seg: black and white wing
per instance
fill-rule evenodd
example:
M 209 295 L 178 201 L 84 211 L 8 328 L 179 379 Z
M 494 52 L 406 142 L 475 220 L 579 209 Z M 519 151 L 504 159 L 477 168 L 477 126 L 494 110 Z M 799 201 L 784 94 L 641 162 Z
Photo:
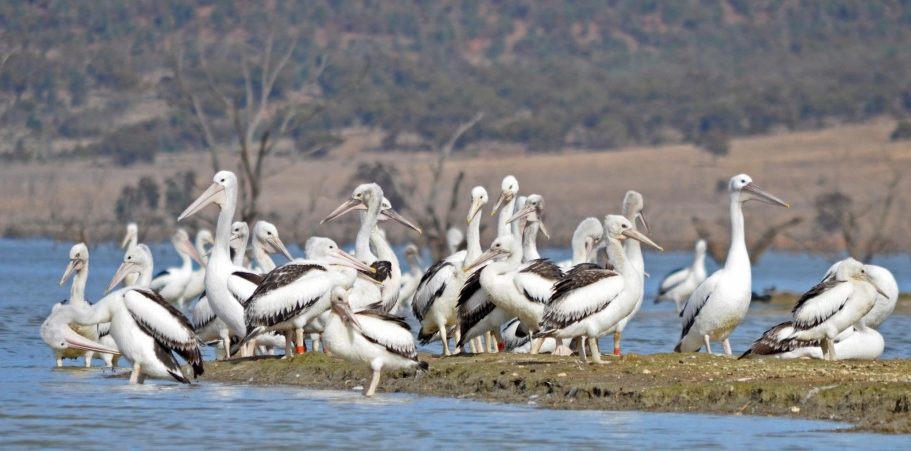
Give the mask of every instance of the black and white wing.
M 333 288 L 334 282 L 327 276 L 328 270 L 325 266 L 314 262 L 308 263 L 292 263 L 276 268 L 264 276 L 262 281 L 247 301 L 245 307 L 245 316 L 248 332 L 257 327 L 271 327 L 275 325 L 292 319 L 311 307 L 322 297 Z
M 496 306 L 491 300 L 486 290 L 481 286 L 480 279 L 481 272 L 484 268 L 477 268 L 468 278 L 461 289 L 457 306 L 457 311 L 461 335 L 461 341 L 457 344 L 461 346 L 468 340 L 475 337 L 469 332 L 476 325 L 494 310 Z
M 624 287 L 623 279 L 613 270 L 599 269 L 579 270 L 559 281 L 554 287 L 551 301 L 545 308 L 541 326 L 545 331 L 561 329 L 578 322 L 605 309 L 622 291 Z
M 806 330 L 818 326 L 839 312 L 854 292 L 854 288 L 850 282 L 840 282 L 830 276 L 802 295 L 792 311 L 794 327 L 795 331 Z
M 388 352 L 396 354 L 407 359 L 417 360 L 417 352 L 414 339 L 410 328 L 403 318 L 380 311 L 370 310 L 355 313 L 360 329 L 360 334 L 368 341 L 384 347 Z
M 549 303 L 555 283 L 561 280 L 564 275 L 558 266 L 546 259 L 538 259 L 523 264 L 513 278 L 513 282 L 520 293 L 522 293 L 529 301 L 545 304 Z
M 444 259 L 437 262 L 428 269 L 421 279 L 416 290 L 412 300 L 412 310 L 418 321 L 422 321 L 424 317 L 435 301 L 441 297 L 448 285 L 454 281 L 456 268 L 454 263 L 448 259 Z
M 150 284 L 150 287 L 153 291 L 158 292 L 170 282 L 171 276 L 170 270 L 163 270 L 154 276 Z
M 265 275 L 261 275 L 247 270 L 235 270 L 228 279 L 227 286 L 231 294 L 244 306 L 265 278 Z
M 679 314 L 683 321 L 683 326 L 681 334 L 681 339 L 687 336 L 703 308 L 711 297 L 722 277 L 723 270 L 718 270 L 701 283 L 690 296 L 685 303 Z
M 141 330 L 153 338 L 161 347 L 169 352 L 174 352 L 181 356 L 192 366 L 195 378 L 204 373 L 201 353 L 197 337 L 189 320 L 176 308 L 163 299 L 160 295 L 150 290 L 142 289 L 134 289 L 126 292 L 123 297 L 125 307 Z
M 213 310 L 212 310 L 205 292 L 205 290 L 195 304 L 191 313 L 191 323 L 194 331 L 198 332 L 213 322 L 217 317 Z
M 660 282 L 658 296 L 660 297 L 666 294 L 688 278 L 691 269 L 687 267 L 681 267 L 673 270 L 665 276 L 665 278 Z
M 760 357 L 765 356 L 772 356 L 793 351 L 800 348 L 820 346 L 820 340 L 799 340 L 790 338 L 794 331 L 793 323 L 790 320 L 779 324 L 765 331 L 759 339 L 753 342 L 751 346 L 739 359 Z

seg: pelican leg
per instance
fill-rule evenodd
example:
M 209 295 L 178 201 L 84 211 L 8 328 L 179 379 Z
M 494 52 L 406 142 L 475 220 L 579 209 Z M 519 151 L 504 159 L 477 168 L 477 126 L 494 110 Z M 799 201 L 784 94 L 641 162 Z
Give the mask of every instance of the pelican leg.
M 731 346 L 729 341 L 726 337 L 723 341 L 724 354 L 729 357 L 733 357 Z
M 473 354 L 477 354 L 478 352 L 478 350 L 476 344 L 477 344 L 475 340 L 474 339 L 470 339 L 472 340 L 469 340 L 469 348 L 471 353 Z
M 139 363 L 135 363 L 133 366 L 133 370 L 132 370 L 129 383 L 133 385 L 141 383 L 140 380 L 141 365 Z
M 487 349 L 487 352 L 493 353 L 497 353 L 496 342 L 493 338 L 493 334 L 491 331 L 487 331 L 486 333 L 485 331 L 485 337 Z
M 224 359 L 227 360 L 230 358 L 230 353 L 231 349 L 230 344 L 230 334 L 226 329 L 221 331 L 220 336 L 221 334 L 222 343 L 224 351 Z
M 56 367 L 63 367 L 63 360 L 62 353 L 56 352 L 55 351 L 56 357 Z
M 598 339 L 593 337 L 588 337 L 587 339 L 593 363 L 602 364 L 607 363 L 602 360 L 600 351 L 598 345 Z
M 364 396 L 368 397 L 372 397 L 375 393 L 377 387 L 379 383 L 381 374 L 381 369 L 374 369 L 369 387 L 364 391 Z
M 706 349 L 707 353 L 710 355 L 714 355 L 711 350 L 710 337 L 709 335 L 704 335 L 704 342 Z
M 616 356 L 620 356 L 621 354 L 621 337 L 622 333 L 619 331 L 615 331 L 613 335 L 614 343 L 613 355 Z
M 461 347 L 458 346 L 459 341 L 460 343 L 461 337 L 461 331 L 459 327 L 456 327 L 455 331 L 454 332 L 454 342 L 455 348 L 454 352 L 455 354 L 459 354 L 462 352 Z
M 321 339 L 320 334 L 317 334 L 313 333 L 315 334 L 310 334 L 311 341 L 312 343 L 312 347 L 314 352 L 320 352 L 321 346 Z
M 296 350 L 295 348 L 296 353 L 301 354 L 307 352 L 306 345 L 304 341 L 304 332 L 303 328 L 295 328 L 295 338 Z
M 445 324 L 439 326 L 439 331 L 443 346 L 444 350 L 443 356 L 450 356 L 451 354 L 449 347 Z
M 84 354 L 85 362 L 85 367 L 87 368 L 91 368 L 92 366 L 92 360 L 94 356 L 95 352 L 93 351 L 88 351 Z
M 502 335 L 501 331 L 497 328 L 493 333 L 494 351 L 491 352 L 497 353 L 505 351 L 505 342 Z
M 532 345 L 530 350 L 530 354 L 538 354 L 540 350 L 544 343 L 545 337 L 539 337 L 534 339 L 533 340 Z
M 834 345 L 834 339 L 826 338 L 822 340 L 823 359 L 826 360 L 832 361 L 836 360 L 835 350 Z
M 114 366 L 114 356 L 110 354 L 102 353 L 101 356 L 107 368 L 113 368 Z
M 288 358 L 294 355 L 294 349 L 293 345 L 292 332 L 289 330 L 285 330 L 283 334 L 285 338 L 285 348 L 284 350 L 285 354 L 284 358 Z
M 575 338 L 577 348 L 582 361 L 585 363 L 588 363 L 588 359 L 587 352 L 585 344 L 586 338 L 582 336 Z
M 552 354 L 558 356 L 571 356 L 573 353 L 570 347 L 569 347 L 564 339 L 557 340 L 557 345 L 555 349 Z M 570 344 L 572 341 L 570 339 Z

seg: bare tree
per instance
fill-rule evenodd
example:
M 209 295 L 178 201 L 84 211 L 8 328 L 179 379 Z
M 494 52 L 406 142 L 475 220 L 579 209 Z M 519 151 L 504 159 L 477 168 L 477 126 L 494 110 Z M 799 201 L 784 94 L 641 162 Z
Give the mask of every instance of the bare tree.
M 793 217 L 784 221 L 769 225 L 759 234 L 757 238 L 746 244 L 751 262 L 756 265 L 778 236 L 787 230 L 802 223 L 804 219 L 800 217 Z M 717 232 L 724 227 L 721 220 L 713 226 L 706 223 L 702 218 L 692 217 L 692 223 L 699 236 L 706 240 L 707 246 L 707 253 L 717 262 L 725 262 L 727 253 L 728 243 L 718 236 L 725 234 Z
M 252 50 L 249 46 L 231 49 L 232 59 L 239 63 L 243 84 L 240 94 L 234 95 L 235 87 L 219 83 L 208 62 L 205 48 L 199 49 L 199 67 L 206 89 L 197 89 L 198 84 L 189 82 L 183 54 L 179 51 L 174 58 L 175 81 L 183 101 L 178 104 L 191 114 L 209 152 L 214 172 L 223 168 L 220 155 L 223 148 L 234 146 L 229 142 L 235 142 L 238 150 L 238 173 L 241 186 L 241 219 L 251 221 L 259 215 L 258 205 L 265 177 L 264 170 L 267 159 L 273 154 L 276 143 L 287 133 L 317 115 L 324 108 L 320 101 L 290 101 L 274 102 L 276 87 L 279 77 L 288 67 L 297 46 L 297 38 L 291 37 L 285 45 L 277 45 L 274 36 L 270 31 L 261 49 Z M 212 118 L 206 114 L 204 95 L 209 95 L 223 106 L 232 134 L 228 143 L 225 137 L 220 139 Z M 327 66 L 326 57 L 319 57 L 317 66 L 306 81 L 294 91 L 306 92 L 315 86 Z M 316 147 L 302 153 L 315 152 L 323 148 Z

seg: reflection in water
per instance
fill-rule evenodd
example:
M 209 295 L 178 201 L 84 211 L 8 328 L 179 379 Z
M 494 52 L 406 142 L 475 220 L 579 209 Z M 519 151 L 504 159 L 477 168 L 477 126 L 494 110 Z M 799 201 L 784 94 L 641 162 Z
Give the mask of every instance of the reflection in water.
M 68 288 L 56 286 L 69 246 L 42 241 L 0 241 L 0 318 L 0 354 L 4 368 L 0 375 L 0 445 L 2 449 L 47 447 L 52 448 L 155 447 L 341 447 L 406 449 L 439 447 L 463 449 L 474 448 L 662 447 L 713 448 L 756 447 L 792 449 L 843 446 L 905 447 L 903 437 L 867 434 L 839 434 L 826 431 L 845 426 L 833 423 L 769 418 L 630 412 L 556 411 L 472 401 L 388 394 L 365 400 L 357 391 L 320 391 L 289 387 L 236 386 L 204 382 L 188 387 L 165 381 L 151 381 L 143 386 L 130 386 L 108 371 L 71 366 L 54 370 L 52 355 L 38 336 L 38 328 L 53 303 L 67 296 Z M 679 324 L 670 304 L 647 305 L 623 335 L 628 352 L 668 352 L 679 333 Z M 788 272 L 789 258 L 770 255 L 756 271 L 757 286 L 772 277 L 762 271 L 774 266 L 774 273 L 791 274 L 778 287 L 810 286 L 829 264 L 819 259 L 797 259 L 799 268 Z M 734 350 L 741 350 L 766 328 L 787 316 L 784 310 L 757 305 L 733 337 Z M 121 256 L 113 246 L 101 246 L 92 253 L 89 298 L 97 299 Z M 885 322 L 882 332 L 887 341 L 886 357 L 908 356 L 911 344 L 904 333 L 911 325 L 909 316 L 897 315 Z M 686 255 L 659 256 L 651 253 L 645 257 L 651 266 L 650 294 L 664 270 L 686 259 Z M 159 265 L 170 265 L 175 258 L 164 245 L 154 248 Z M 895 276 L 907 282 L 907 258 Z

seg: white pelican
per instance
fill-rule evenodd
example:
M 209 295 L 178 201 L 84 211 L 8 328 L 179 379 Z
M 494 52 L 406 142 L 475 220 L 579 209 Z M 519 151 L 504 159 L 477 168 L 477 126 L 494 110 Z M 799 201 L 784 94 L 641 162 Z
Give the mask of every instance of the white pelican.
M 639 240 L 626 240 L 623 244 L 625 256 L 639 277 L 634 285 L 626 285 L 624 290 L 631 290 L 638 293 L 637 300 L 633 309 L 627 316 L 617 323 L 616 328 L 612 331 L 614 343 L 613 355 L 621 356 L 621 339 L 622 333 L 628 323 L 638 312 L 641 307 L 644 296 L 644 279 L 646 274 L 644 266 L 644 261 Z M 633 229 L 637 230 L 637 222 L 642 224 L 644 231 L 648 233 L 648 225 L 644 215 L 644 200 L 642 195 L 635 191 L 629 191 L 625 194 L 622 206 L 622 214 L 630 223 Z
M 69 304 L 79 308 L 86 307 L 90 305 L 85 298 L 85 288 L 88 276 L 89 252 L 87 246 L 83 243 L 77 243 L 69 250 L 69 261 L 65 271 L 59 283 L 61 287 L 70 277 L 74 276 L 70 291 L 70 296 L 68 300 L 56 305 Z M 77 346 L 71 349 L 60 345 L 56 338 L 60 338 L 62 332 L 56 331 L 61 317 L 66 316 L 61 312 L 55 319 L 53 309 L 51 315 L 47 318 L 48 332 L 52 331 L 55 338 L 51 340 L 45 339 L 46 343 L 54 349 L 57 367 L 63 367 L 63 358 L 72 358 L 85 357 L 85 368 L 91 367 L 94 352 L 90 350 L 81 350 Z M 92 342 L 97 341 L 97 326 L 82 326 L 74 323 L 70 325 L 74 332 Z M 43 324 L 42 329 L 42 337 L 45 338 L 45 329 Z
M 50 314 L 42 324 L 40 330 L 41 339 L 55 352 L 57 367 L 63 367 L 63 357 L 86 356 L 87 367 L 89 368 L 90 356 L 96 352 L 108 355 L 119 355 L 118 349 L 101 344 L 74 331 L 71 326 L 78 314 L 76 308 L 89 308 L 85 306 L 79 307 L 72 305 L 68 299 L 54 305 Z M 94 328 L 96 326 L 80 326 Z
M 415 370 L 421 372 L 427 371 L 428 363 L 419 361 L 413 337 L 408 324 L 401 318 L 380 311 L 368 310 L 353 312 L 347 300 L 347 292 L 338 286 L 331 293 L 331 313 L 323 335 L 323 339 L 327 348 L 332 354 L 354 362 L 360 362 L 370 366 L 372 373 L 371 382 L 364 392 L 364 396 L 373 396 L 379 383 L 382 369 L 398 369 Z
M 662 249 L 642 233 L 637 231 L 629 220 L 620 215 L 607 215 L 604 221 L 604 226 L 608 257 L 613 265 L 612 269 L 605 269 L 593 264 L 579 265 L 555 285 L 552 299 L 545 309 L 541 323 L 542 330 L 541 337 L 569 338 L 586 337 L 593 360 L 597 363 L 602 363 L 597 341 L 599 337 L 615 329 L 616 325 L 633 311 L 642 287 L 636 290 L 640 283 L 641 274 L 625 255 L 622 240 L 629 239 L 637 240 L 657 248 Z M 544 342 L 540 338 L 535 341 L 535 347 Z
M 675 352 L 696 352 L 704 345 L 711 355 L 710 340 L 722 341 L 725 355 L 732 356 L 728 338 L 733 330 L 744 318 L 748 310 L 751 297 L 751 266 L 744 235 L 744 220 L 742 204 L 750 200 L 756 200 L 788 207 L 784 201 L 760 189 L 747 174 L 741 174 L 731 178 L 729 184 L 731 227 L 731 243 L 724 267 L 715 272 L 701 284 L 697 288 L 688 299 L 679 315 L 683 318 L 683 326 L 680 339 L 675 348 Z
M 424 273 L 423 264 L 420 255 L 420 250 L 415 244 L 411 243 L 405 247 L 404 253 L 405 259 L 409 266 L 408 272 L 402 274 L 401 288 L 400 288 L 398 304 L 391 312 L 400 315 L 411 309 L 412 298 Z
M 412 312 L 421 325 L 418 337 L 424 344 L 430 341 L 438 333 L 443 345 L 443 355 L 451 355 L 447 333 L 448 329 L 457 325 L 457 317 L 456 308 L 460 292 L 468 276 L 463 268 L 480 256 L 481 252 L 480 239 L 480 230 L 481 210 L 489 200 L 486 190 L 479 185 L 471 190 L 471 202 L 467 218 L 467 249 L 453 254 L 431 266 L 421 279 L 412 301 Z M 456 327 L 454 336 L 457 353 L 460 348 L 461 330 Z
M 188 320 L 175 308 L 154 292 L 147 288 L 150 282 L 153 263 L 151 252 L 145 244 L 138 244 L 126 252 L 123 260 L 107 290 L 114 287 L 130 273 L 139 273 L 137 285 L 120 289 L 109 294 L 90 308 L 83 309 L 75 315 L 75 321 L 85 325 L 111 322 L 110 332 L 119 350 L 133 365 L 130 384 L 142 383 L 146 375 L 165 378 L 171 377 L 180 382 L 189 383 L 172 353 L 182 356 L 191 367 L 195 378 L 204 372 L 198 340 Z
M 602 223 L 596 217 L 588 217 L 579 223 L 573 234 L 571 241 L 572 258 L 570 260 L 562 261 L 558 264 L 561 270 L 565 272 L 570 270 L 575 266 L 584 263 L 591 262 L 604 234 Z
M 896 281 L 890 272 L 884 268 L 873 265 L 864 265 L 863 269 L 873 286 L 879 288 L 873 307 L 860 320 L 834 337 L 834 354 L 839 360 L 848 359 L 877 359 L 884 351 L 884 339 L 875 329 L 893 310 L 898 296 L 898 289 Z M 822 339 L 800 340 L 792 338 L 797 331 L 793 321 L 787 321 L 773 327 L 762 334 L 740 358 L 808 358 L 821 359 L 825 357 L 822 347 Z M 814 288 L 811 292 L 827 282 L 837 281 L 837 269 L 841 267 L 843 261 L 835 264 L 826 274 L 821 284 Z M 850 299 L 845 299 L 846 306 Z
M 459 229 L 455 227 L 450 227 L 446 233 L 446 238 L 447 244 L 450 254 L 456 253 L 463 242 L 465 238 L 463 232 Z
M 185 301 L 183 294 L 192 276 L 193 270 L 192 263 L 195 259 L 202 266 L 202 259 L 190 241 L 189 236 L 184 229 L 178 228 L 171 238 L 171 242 L 181 259 L 182 263 L 180 267 L 171 267 L 158 273 L 151 281 L 150 288 L 171 304 L 176 304 L 179 308 L 183 309 Z
M 504 345 L 505 352 L 520 353 L 530 353 L 532 346 L 532 342 L 531 335 L 518 319 L 514 318 L 506 323 L 503 327 L 502 334 Z M 552 353 L 556 351 L 556 340 L 546 340 L 537 352 L 546 353 Z
M 294 259 L 280 238 L 277 228 L 270 222 L 259 220 L 254 226 L 252 233 L 252 244 L 253 258 L 257 265 L 254 272 L 261 273 L 266 273 L 274 269 L 276 266 L 269 254 L 281 252 L 289 261 Z
M 237 179 L 234 173 L 227 171 L 220 171 L 214 176 L 212 185 L 203 193 L 179 216 L 178 221 L 192 215 L 213 203 L 220 207 L 216 228 L 215 241 L 208 263 L 206 274 L 206 292 L 210 307 L 215 313 L 228 327 L 231 333 L 239 337 L 245 336 L 247 331 L 244 319 L 244 308 L 241 302 L 249 297 L 255 289 L 256 285 L 246 274 L 250 274 L 247 269 L 233 264 L 230 257 L 229 242 L 233 217 L 236 209 L 237 193 Z M 248 356 L 250 351 L 242 348 L 241 355 Z M 224 343 L 226 349 L 230 351 L 230 343 Z M 226 357 L 231 357 L 229 351 Z
M 214 243 L 212 235 L 210 231 L 206 229 L 200 229 L 197 233 L 195 239 L 195 248 L 202 261 L 200 268 L 194 270 L 187 285 L 182 296 L 185 301 L 196 299 L 200 296 L 205 289 L 205 266 L 207 262 L 208 246 L 213 245 Z
M 674 301 L 678 313 L 682 310 L 683 305 L 692 293 L 706 278 L 705 260 L 706 250 L 706 242 L 702 239 L 698 239 L 695 245 L 693 262 L 689 267 L 679 268 L 672 271 L 661 281 L 655 303 L 658 303 L 663 300 L 670 300 Z
M 248 224 L 243 221 L 235 221 L 231 226 L 231 232 L 229 240 L 229 246 L 231 263 L 237 267 L 247 268 L 251 272 L 248 265 L 249 261 L 246 254 L 250 235 L 250 230 Z M 243 245 L 236 245 L 241 243 Z
M 126 232 L 121 243 L 121 248 L 125 251 L 137 245 L 138 241 L 138 225 L 134 222 L 127 223 Z M 125 280 L 125 286 L 135 285 L 137 274 L 130 274 Z
M 334 287 L 350 288 L 356 280 L 356 271 L 370 272 L 374 270 L 353 256 L 343 251 L 331 240 L 321 239 L 320 243 L 326 243 L 326 249 L 322 250 L 325 258 L 309 260 L 297 260 L 276 268 L 265 275 L 262 281 L 247 301 L 245 308 L 245 316 L 247 333 L 239 345 L 269 330 L 300 330 L 298 346 L 302 346 L 303 326 L 331 307 L 329 297 Z M 312 237 L 308 242 L 309 247 L 308 256 L 316 253 L 312 246 L 316 243 Z M 340 270 L 332 266 L 341 266 Z

